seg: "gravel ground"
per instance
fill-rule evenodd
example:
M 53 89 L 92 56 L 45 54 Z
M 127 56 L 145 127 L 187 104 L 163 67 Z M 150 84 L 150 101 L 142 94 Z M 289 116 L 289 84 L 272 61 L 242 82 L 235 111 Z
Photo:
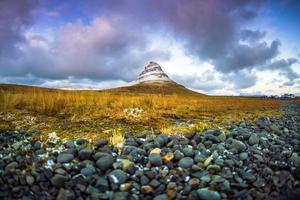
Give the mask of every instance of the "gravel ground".
M 51 135 L 53 140 L 45 143 L 30 140 L 30 136 L 37 133 L 24 131 L 6 132 L 0 133 L 0 199 L 57 199 L 61 200 L 70 199 L 113 199 L 117 200 L 128 199 L 153 199 L 157 200 L 174 199 L 291 199 L 296 199 L 300 189 L 300 108 L 295 105 L 286 104 L 283 108 L 286 114 L 281 118 L 261 118 L 254 124 L 244 122 L 229 126 L 229 132 L 225 133 L 221 130 L 208 130 L 203 133 L 190 134 L 184 137 L 160 135 L 134 138 L 127 137 L 122 153 L 118 154 L 118 149 L 111 147 L 106 139 L 91 143 L 84 139 L 64 142 L 55 141 L 55 134 Z

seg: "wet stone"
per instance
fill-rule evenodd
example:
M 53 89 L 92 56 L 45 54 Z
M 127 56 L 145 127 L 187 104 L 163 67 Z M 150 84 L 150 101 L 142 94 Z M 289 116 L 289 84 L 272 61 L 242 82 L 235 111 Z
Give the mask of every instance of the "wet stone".
M 149 160 L 152 165 L 157 166 L 161 166 L 162 164 L 162 159 L 160 155 L 161 154 L 155 153 L 151 153 L 149 156 Z
M 62 153 L 60 154 L 59 154 L 57 158 L 57 162 L 62 163 L 67 163 L 73 160 L 74 159 L 74 155 L 72 154 L 66 153 Z
M 189 157 L 185 157 L 183 158 L 179 161 L 178 166 L 185 169 L 191 168 L 194 163 L 193 159 Z

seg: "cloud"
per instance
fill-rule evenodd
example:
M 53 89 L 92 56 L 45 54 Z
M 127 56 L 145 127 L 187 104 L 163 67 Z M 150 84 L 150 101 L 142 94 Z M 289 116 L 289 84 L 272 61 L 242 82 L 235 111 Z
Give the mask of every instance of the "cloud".
M 0 3 L 0 56 L 11 56 L 17 49 L 17 44 L 25 41 L 24 34 L 25 30 L 33 23 L 33 13 L 38 4 L 38 2 L 34 0 L 24 0 L 20 1 L 14 0 L 1 0 Z
M 269 45 L 265 42 L 261 42 L 254 45 L 240 44 L 236 46 L 225 56 L 216 60 L 215 63 L 216 68 L 221 71 L 226 73 L 227 72 L 237 71 L 241 70 L 246 69 L 246 68 L 251 69 L 255 67 L 264 65 L 265 64 L 273 58 L 277 56 L 279 51 L 280 42 L 278 41 L 274 41 Z
M 258 41 L 264 38 L 266 34 L 266 32 L 263 32 L 259 30 L 253 31 L 254 30 L 244 29 L 246 30 L 242 30 L 240 34 L 240 38 L 242 41 L 246 41 L 250 43 L 253 43 Z
M 277 60 L 273 62 L 268 65 L 264 66 L 265 69 L 268 69 L 280 71 L 280 74 L 288 78 L 288 81 L 283 84 L 286 86 L 290 86 L 294 85 L 295 82 L 294 81 L 299 78 L 299 74 L 298 74 L 291 68 L 293 64 L 298 63 L 298 59 L 293 58 L 289 58 L 287 59 L 283 59 Z
M 69 23 L 61 28 L 56 34 L 54 41 L 49 41 L 44 37 L 38 33 L 28 33 L 27 42 L 22 47 L 18 59 L 7 59 L 5 63 L 0 64 L 10 66 L 9 70 L 0 72 L 1 76 L 21 76 L 25 74 L 32 74 L 33 76 L 48 79 L 65 79 L 69 77 L 88 78 L 95 80 L 120 80 L 129 81 L 133 80 L 140 71 L 144 64 L 145 60 L 161 60 L 168 59 L 169 55 L 168 50 L 152 49 L 147 46 L 149 42 L 146 35 L 142 35 L 128 23 L 124 20 L 120 18 L 107 18 L 103 17 L 95 18 L 90 24 L 86 25 L 81 22 Z
M 209 91 L 209 92 L 212 91 L 224 88 L 224 85 L 226 85 L 226 83 L 219 79 L 214 71 L 210 70 L 206 70 L 203 74 L 199 75 L 197 74 L 183 75 L 185 76 L 177 75 L 172 75 L 172 79 L 173 79 L 179 83 L 180 83 L 188 87 L 198 90 Z
M 238 72 L 225 75 L 223 75 L 223 80 L 226 80 L 230 82 L 234 85 L 235 89 L 245 89 L 250 87 L 256 84 L 257 79 L 256 75 L 251 73 L 248 71 L 238 71 Z

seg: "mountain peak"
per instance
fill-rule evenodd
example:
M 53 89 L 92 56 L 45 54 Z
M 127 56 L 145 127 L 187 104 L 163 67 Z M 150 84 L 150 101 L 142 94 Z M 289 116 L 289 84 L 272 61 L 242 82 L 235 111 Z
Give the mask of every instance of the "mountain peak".
M 154 82 L 173 82 L 164 71 L 163 71 L 161 67 L 158 63 L 151 61 L 144 69 L 139 75 L 135 82 L 137 83 Z

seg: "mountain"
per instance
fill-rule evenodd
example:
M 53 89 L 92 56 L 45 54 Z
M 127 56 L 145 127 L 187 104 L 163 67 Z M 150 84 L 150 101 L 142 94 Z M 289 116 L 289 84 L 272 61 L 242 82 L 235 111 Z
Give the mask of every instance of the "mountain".
M 160 65 L 155 62 L 153 62 L 151 61 L 144 69 L 139 75 L 137 79 L 134 82 L 134 84 L 143 83 L 163 82 L 166 83 L 173 83 L 175 82 L 171 80 L 166 73 L 164 73 Z
M 136 80 L 125 86 L 111 89 L 104 91 L 111 91 L 123 93 L 138 93 L 161 94 L 174 94 L 195 95 L 199 95 L 203 96 L 203 94 L 192 91 L 170 79 L 168 75 L 163 71 L 161 66 L 155 62 L 151 61 L 138 76 Z

